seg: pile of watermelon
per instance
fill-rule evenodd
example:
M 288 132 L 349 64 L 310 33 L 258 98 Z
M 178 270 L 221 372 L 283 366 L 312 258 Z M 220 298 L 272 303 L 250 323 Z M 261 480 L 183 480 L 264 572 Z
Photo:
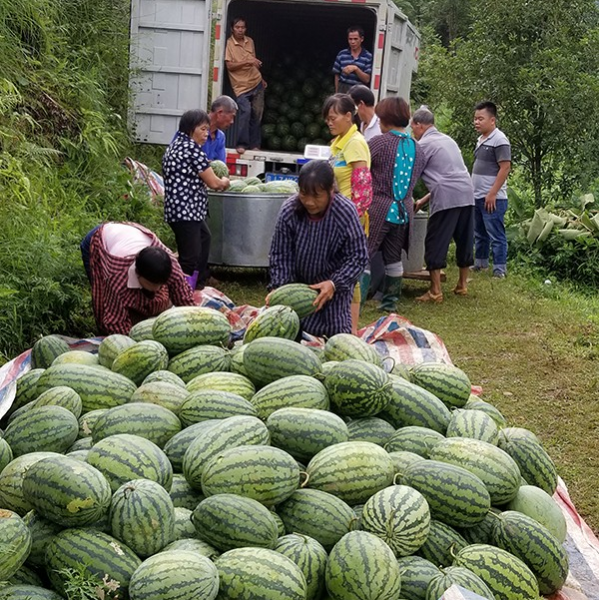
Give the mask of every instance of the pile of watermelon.
M 568 575 L 564 519 L 552 496 L 558 482 L 555 466 L 532 431 L 508 426 L 496 407 L 472 395 L 468 375 L 453 365 L 427 363 L 411 368 L 380 356 L 373 347 L 346 333 L 331 337 L 321 349 L 297 343 L 301 319 L 313 311 L 314 291 L 300 284 L 279 288 L 246 331 L 244 342 L 229 349 L 230 324 L 222 313 L 203 307 L 178 307 L 134 326 L 129 335 L 108 335 L 95 354 L 71 350 L 59 336 L 41 337 L 32 350 L 33 368 L 17 381 L 16 397 L 0 440 L 0 599 L 52 600 L 81 598 L 81 580 L 92 589 L 90 597 L 141 600 L 437 600 L 454 582 L 490 600 L 532 600 L 559 590 Z
M 298 190 L 298 186 L 296 182 L 292 180 L 279 180 L 264 182 L 257 177 L 248 177 L 246 178 L 237 178 L 231 180 L 227 193 L 254 194 L 284 194 L 288 196 L 295 194 Z

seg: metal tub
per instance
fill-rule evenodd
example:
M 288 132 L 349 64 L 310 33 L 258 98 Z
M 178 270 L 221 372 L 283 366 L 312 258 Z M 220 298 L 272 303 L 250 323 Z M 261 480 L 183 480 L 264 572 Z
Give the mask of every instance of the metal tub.
M 268 267 L 270 246 L 279 211 L 283 203 L 289 196 L 285 194 L 251 194 L 208 192 L 209 214 L 207 222 L 212 234 L 212 239 L 209 260 L 210 264 L 240 267 Z

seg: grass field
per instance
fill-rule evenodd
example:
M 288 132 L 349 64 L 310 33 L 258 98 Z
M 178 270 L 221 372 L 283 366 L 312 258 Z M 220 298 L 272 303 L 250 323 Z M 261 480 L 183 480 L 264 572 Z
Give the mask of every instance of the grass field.
M 580 513 L 594 530 L 599 532 L 599 440 L 599 300 L 555 284 L 544 284 L 543 280 L 536 281 L 525 275 L 512 275 L 504 280 L 496 280 L 486 273 L 473 275 L 467 298 L 454 296 L 451 291 L 457 278 L 457 269 L 447 269 L 447 281 L 444 285 L 445 301 L 438 305 L 420 305 L 413 300 L 427 289 L 426 282 L 406 281 L 399 313 L 418 326 L 433 331 L 443 339 L 455 364 L 467 372 L 473 383 L 482 386 L 484 399 L 496 405 L 512 425 L 527 427 L 538 435 L 554 460 Z M 217 273 L 223 280 L 222 290 L 238 304 L 262 305 L 265 292 L 266 278 L 263 272 L 249 273 Z M 374 301 L 368 301 L 361 319 L 362 326 L 375 321 L 380 315 Z

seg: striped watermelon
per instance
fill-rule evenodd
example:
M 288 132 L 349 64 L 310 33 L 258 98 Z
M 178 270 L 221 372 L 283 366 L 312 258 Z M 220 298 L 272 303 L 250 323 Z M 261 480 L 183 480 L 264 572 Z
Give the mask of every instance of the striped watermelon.
M 294 310 L 298 315 L 301 320 L 306 317 L 315 312 L 314 301 L 318 295 L 317 291 L 311 288 L 306 284 L 298 283 L 294 283 L 284 285 L 270 292 L 268 296 L 268 302 L 270 306 L 279 305 L 288 306 Z
M 345 535 L 335 546 L 330 553 L 325 575 L 327 591 L 333 600 L 395 599 L 399 597 L 401 582 L 399 567 L 395 556 L 387 544 L 376 536 L 364 531 L 354 531 Z
M 157 553 L 175 538 L 175 510 L 171 499 L 167 491 L 158 483 L 144 479 L 137 479 L 126 483 L 115 491 L 110 504 L 110 522 L 111 532 L 114 537 L 124 543 L 142 558 Z
M 61 596 L 55 592 L 36 585 L 20 584 L 13 584 L 0 589 L 0 600 L 62 600 Z
M 405 426 L 418 426 L 431 429 L 444 435 L 451 417 L 449 409 L 432 393 L 399 377 L 391 375 L 390 377 L 392 384 L 392 390 L 391 399 L 385 410 L 380 416 L 387 420 L 397 428 Z
M 426 600 L 426 593 L 430 582 L 434 577 L 440 573 L 439 568 L 429 561 L 418 556 L 408 556 L 398 558 L 398 562 L 401 578 L 401 591 L 404 597 L 413 600 Z
M 37 383 L 36 390 L 38 395 L 50 388 L 63 385 L 73 388 L 81 397 L 84 413 L 93 410 L 103 408 L 110 408 L 128 402 L 137 387 L 130 379 L 102 367 L 76 364 L 63 364 L 49 367 L 40 377 Z
M 111 491 L 108 483 L 100 471 L 88 464 L 67 456 L 52 456 L 36 462 L 28 468 L 23 477 L 23 493 L 30 501 L 34 509 L 43 517 L 65 527 L 82 527 L 96 523 L 107 514 L 110 503 Z
M 492 533 L 493 544 L 509 552 L 523 561 L 531 570 L 537 578 L 540 594 L 545 595 L 551 595 L 558 591 L 564 584 L 568 575 L 569 565 L 567 552 L 560 542 L 542 525 L 534 519 L 516 511 L 506 511 L 498 515 Z
M 278 534 L 280 537 L 286 535 L 286 531 L 284 523 L 279 515 L 276 513 L 274 508 L 271 508 L 271 512 L 277 523 Z
M 505 427 L 500 432 L 498 444 L 504 450 L 503 446 L 513 440 L 526 439 L 541 444 L 541 442 L 537 436 L 531 431 L 527 429 L 519 427 Z
M 170 360 L 168 370 L 176 375 L 186 384 L 196 377 L 202 374 L 220 371 L 228 371 L 230 366 L 230 356 L 228 351 L 223 347 L 207 345 L 202 345 L 191 348 L 179 354 Z
M 26 561 L 28 565 L 35 567 L 44 567 L 45 563 L 45 550 L 50 540 L 58 533 L 62 530 L 62 526 L 42 517 L 37 511 L 31 510 L 23 517 L 23 521 L 27 526 L 31 534 L 32 543 L 30 551 Z
M 37 383 L 41 375 L 46 369 L 38 368 L 28 371 L 19 377 L 16 382 L 16 392 L 14 400 L 8 414 L 14 411 L 37 398 L 38 394 L 37 389 Z
M 430 523 L 430 511 L 424 496 L 414 489 L 401 485 L 394 485 L 376 493 L 368 499 L 364 506 L 361 517 L 361 529 L 369 532 L 384 540 L 398 557 L 412 554 L 418 550 L 426 540 L 429 533 Z
M 496 520 L 496 515 L 500 514 L 501 511 L 493 507 L 492 507 L 483 521 L 472 527 L 464 528 L 460 530 L 462 537 L 470 544 L 480 543 L 485 544 L 492 544 L 492 533 Z
M 454 564 L 468 569 L 480 578 L 486 584 L 493 594 L 496 600 L 530 600 L 539 598 L 539 588 L 535 577 L 525 563 L 505 550 L 487 544 L 474 544 L 462 549 L 457 553 Z
M 305 578 L 301 570 L 293 561 L 279 553 L 265 548 L 237 548 L 223 554 L 215 562 L 220 578 L 219 600 L 305 600 L 307 596 L 307 586 Z
M 173 475 L 172 484 L 170 494 L 171 499 L 175 508 L 181 507 L 193 510 L 204 498 L 203 494 L 191 487 L 183 475 L 179 473 Z
M 551 496 L 543 490 L 535 486 L 523 485 L 518 490 L 515 497 L 505 507 L 507 510 L 518 511 L 534 519 L 547 528 L 558 540 L 561 544 L 565 541 L 567 533 L 567 526 L 565 518 L 559 506 Z
M 290 534 L 279 538 L 274 549 L 294 562 L 301 570 L 306 580 L 306 600 L 318 600 L 322 595 L 325 585 L 325 573 L 328 554 L 322 545 L 314 539 L 304 535 Z
M 541 445 L 541 444 L 526 438 L 511 439 L 499 444 L 499 447 L 506 451 L 514 460 L 518 465 L 521 474 L 528 484 L 537 486 L 552 496 L 557 487 L 558 479 L 557 469 L 553 461 Z
M 277 507 L 277 513 L 281 518 L 288 533 L 296 533 L 305 535 L 315 539 L 329 550 L 347 533 L 353 529 L 357 523 L 356 515 L 349 505 L 334 495 L 316 489 L 298 489 L 288 499 Z
M 284 377 L 299 375 L 315 376 L 321 372 L 321 363 L 317 356 L 307 347 L 290 340 L 273 337 L 263 337 L 255 340 L 247 345 L 243 355 L 244 365 L 250 379 L 259 387 L 266 385 Z
M 175 517 L 174 524 L 174 531 L 173 540 L 188 539 L 196 536 L 196 531 L 191 519 L 192 515 L 192 509 L 180 507 L 174 507 L 174 513 Z
M 256 500 L 232 494 L 219 494 L 207 498 L 198 504 L 193 513 L 192 519 L 199 538 L 221 551 L 248 546 L 272 548 L 276 545 L 278 534 L 277 524 L 270 510 Z
M 139 322 L 134 325 L 129 332 L 129 337 L 131 337 L 134 341 L 139 342 L 146 340 L 150 340 L 154 339 L 152 332 L 154 323 L 158 317 L 153 317 Z
M 437 600 L 442 597 L 446 590 L 453 585 L 458 585 L 467 590 L 471 591 L 488 600 L 496 600 L 493 594 L 482 580 L 470 570 L 463 567 L 455 566 L 451 566 L 442 570 L 442 572 L 432 578 L 427 591 L 426 600 Z
M 247 345 L 238 344 L 234 346 L 231 350 L 230 357 L 230 371 L 234 373 L 242 375 L 246 377 L 248 376 L 247 370 L 245 368 L 243 360 L 243 355 Z
M 492 444 L 476 439 L 454 437 L 443 440 L 431 450 L 429 455 L 432 460 L 453 464 L 466 469 L 481 479 L 489 492 L 492 505 L 500 505 L 510 501 L 515 496 L 520 485 L 520 472 L 517 464 L 507 453 Z
M 493 444 L 497 444 L 499 431 L 495 422 L 489 415 L 482 411 L 459 409 L 453 411 L 450 421 L 447 428 L 446 437 L 453 437 L 472 438 Z
M 299 487 L 300 479 L 299 466 L 293 457 L 281 449 L 263 445 L 241 445 L 221 451 L 205 463 L 201 478 L 202 493 L 206 496 L 218 495 L 226 492 L 254 499 L 267 506 L 273 506 L 284 501 Z
M 271 438 L 271 444 L 284 450 L 298 460 L 303 461 L 308 461 L 321 450 L 333 444 L 349 440 L 348 427 L 340 417 L 328 411 L 316 409 L 291 407 L 277 410 L 270 414 L 266 422 Z
M 152 404 L 160 406 L 171 411 L 178 416 L 182 406 L 189 395 L 188 391 L 185 388 L 173 383 L 164 381 L 154 381 L 147 383 L 143 383 L 133 394 L 130 400 L 131 403 L 140 402 Z
M 443 363 L 423 363 L 414 367 L 410 373 L 410 381 L 429 391 L 439 398 L 447 407 L 461 407 L 465 405 L 468 400 L 471 393 L 471 384 L 469 378 L 462 370 L 455 366 Z
M 57 406 L 61 406 L 72 412 L 77 419 L 81 416 L 82 410 L 82 403 L 81 398 L 77 392 L 68 386 L 57 386 L 47 390 L 38 396 L 34 403 L 35 408 L 52 405 Z
M 431 518 L 429 534 L 426 540 L 419 550 L 418 554 L 429 561 L 433 564 L 438 566 L 447 567 L 453 563 L 454 557 L 457 552 L 468 545 L 468 543 L 459 532 L 442 522 Z
M 104 338 L 98 348 L 98 361 L 101 366 L 111 369 L 113 362 L 117 356 L 125 350 L 136 344 L 135 340 L 128 336 L 120 334 L 113 334 Z
M 463 468 L 454 465 L 431 460 L 416 462 L 407 468 L 401 479 L 401 483 L 414 488 L 423 494 L 428 503 L 433 517 L 453 527 L 470 527 L 483 520 L 490 507 L 490 496 L 483 482 L 475 475 Z
M 500 411 L 493 405 L 485 401 L 474 395 L 470 395 L 468 402 L 464 405 L 464 409 L 481 411 L 487 414 L 492 418 L 499 429 L 506 427 L 507 421 Z
M 9 510 L 4 509 L 0 509 L 0 581 L 6 580 L 13 576 L 24 563 L 27 558 L 31 548 L 32 542 L 32 536 L 27 526 L 18 514 Z
M 184 551 L 188 551 L 196 553 L 206 557 L 211 560 L 215 560 L 220 555 L 219 551 L 205 542 L 196 538 L 188 538 L 184 539 L 176 540 L 164 548 L 161 552 L 167 552 L 173 550 Z
M 262 388 L 252 397 L 251 402 L 260 418 L 265 420 L 276 410 L 290 407 L 328 410 L 330 406 L 327 391 L 323 384 L 315 378 L 303 375 L 296 375 L 279 379 Z
M 92 431 L 98 418 L 103 414 L 110 409 L 97 409 L 92 411 L 85 413 L 80 417 L 78 421 L 79 425 L 79 432 L 78 434 L 79 438 L 92 437 Z
M 16 585 L 35 586 L 42 587 L 44 584 L 41 577 L 42 573 L 38 573 L 37 570 L 24 564 L 17 571 L 9 580 L 7 583 L 11 585 Z
M 275 337 L 293 340 L 297 338 L 300 328 L 300 321 L 296 312 L 291 307 L 280 305 L 272 305 L 263 309 L 247 326 L 243 340 L 245 344 L 262 337 Z
M 90 437 L 81 438 L 76 440 L 70 448 L 68 449 L 66 454 L 70 454 L 74 452 L 77 452 L 91 449 L 93 445 L 93 439 Z
M 431 451 L 436 445 L 446 438 L 440 433 L 428 428 L 417 426 L 405 426 L 397 430 L 385 445 L 385 449 L 389 452 L 406 451 L 418 454 L 424 458 L 428 458 Z
M 46 552 L 46 572 L 54 588 L 61 594 L 65 594 L 64 586 L 67 580 L 66 570 L 83 571 L 87 577 L 96 578 L 99 584 L 104 580 L 118 584 L 118 594 L 126 599 L 128 586 L 132 575 L 141 562 L 132 550 L 108 534 L 92 529 L 86 529 L 66 529 L 55 536 L 48 545 Z
M 78 449 L 74 450 L 71 450 L 66 453 L 66 456 L 73 458 L 82 462 L 87 462 L 87 457 L 89 453 L 89 449 Z
M 413 463 L 421 461 L 426 459 L 419 455 L 412 452 L 406 451 L 393 451 L 388 453 L 392 460 L 394 466 L 394 470 L 396 474 L 401 476 L 406 468 Z
M 146 377 L 142 383 L 142 385 L 158 382 L 163 382 L 172 384 L 180 387 L 185 388 L 186 384 L 179 376 L 172 372 L 167 370 L 158 370 L 151 373 Z
M 374 443 L 380 446 L 384 446 L 390 438 L 395 432 L 395 428 L 390 423 L 379 417 L 368 417 L 351 420 L 348 424 L 347 428 L 349 432 L 349 441 L 366 441 Z
M 43 337 L 36 341 L 31 351 L 31 361 L 33 369 L 40 368 L 45 369 L 49 367 L 57 356 L 69 351 L 70 349 L 67 343 L 61 338 L 55 335 L 49 335 Z
M 365 342 L 360 338 L 351 334 L 343 333 L 339 333 L 329 338 L 326 342 L 324 350 L 324 360 L 341 362 L 349 359 L 353 359 L 371 363 L 382 368 L 382 359 L 375 347 Z
M 34 508 L 28 498 L 23 495 L 23 477 L 28 468 L 37 461 L 50 456 L 60 456 L 56 453 L 46 452 L 35 452 L 28 453 L 16 458 L 7 465 L 0 473 L 0 507 L 13 511 L 22 516 Z
M 94 443 L 115 434 L 133 434 L 147 439 L 162 447 L 176 434 L 180 432 L 182 427 L 179 418 L 171 411 L 159 405 L 139 402 L 133 402 L 109 409 L 97 418 L 92 435 Z
M 140 385 L 147 376 L 154 371 L 166 369 L 169 363 L 168 353 L 165 347 L 157 341 L 149 340 L 144 340 L 126 349 L 116 356 L 112 364 L 111 370 L 124 376 L 131 380 L 138 386 Z
M 153 325 L 152 334 L 154 339 L 164 345 L 172 356 L 199 345 L 219 345 L 227 343 L 232 328 L 225 315 L 218 311 L 207 307 L 191 306 L 182 306 L 173 308 L 159 315 Z
M 393 375 L 401 378 L 407 381 L 410 381 L 410 375 L 412 367 L 410 365 L 404 364 L 397 362 L 395 362 L 392 367 L 389 373 Z
M 219 578 L 217 569 L 210 559 L 195 552 L 180 550 L 171 550 L 166 552 L 162 552 L 145 560 L 136 570 L 133 574 L 129 585 L 129 593 L 131 600 L 214 600 L 218 594 L 219 584 Z
M 105 476 L 114 492 L 122 485 L 134 479 L 149 479 L 158 483 L 169 492 L 172 481 L 172 467 L 167 457 L 161 449 L 152 442 L 141 437 L 129 434 L 116 434 L 103 439 L 98 442 L 90 449 L 87 460 L 89 464 L 95 467 Z
M 220 419 L 236 416 L 256 416 L 256 411 L 252 403 L 244 398 L 234 393 L 215 390 L 200 390 L 190 394 L 182 406 L 179 412 L 179 416 L 182 422 L 185 427 L 205 420 Z
M 182 473 L 183 458 L 190 444 L 205 431 L 222 420 L 216 419 L 214 420 L 209 420 L 194 424 L 187 427 L 170 439 L 164 447 L 164 451 L 171 463 L 176 473 Z
M 234 393 L 244 398 L 249 401 L 256 392 L 254 384 L 246 377 L 237 373 L 223 372 L 217 372 L 215 373 L 206 373 L 198 376 L 191 380 L 187 385 L 187 391 L 192 392 L 200 390 L 216 390 Z
M 11 449 L 9 444 L 4 438 L 0 438 L 0 474 L 5 467 L 12 461 L 14 457 Z
M 67 363 L 84 364 L 92 366 L 99 366 L 98 355 L 90 352 L 78 350 L 73 350 L 64 353 L 56 357 L 52 363 L 52 365 L 65 364 Z
M 310 462 L 307 467 L 307 472 L 309 476 L 307 484 L 312 488 L 332 493 L 350 504 L 357 504 L 365 502 L 374 493 L 389 486 L 393 482 L 394 470 L 393 463 L 387 452 L 377 445 L 367 442 L 345 442 L 332 445 L 318 453 Z
M 71 446 L 78 436 L 79 427 L 77 419 L 69 410 L 60 406 L 42 406 L 34 410 L 28 411 L 17 417 L 8 425 L 5 434 L 5 439 L 12 449 L 13 454 L 17 457 L 30 452 L 54 452 L 63 453 Z
M 391 400 L 391 383 L 388 376 L 383 369 L 373 364 L 362 361 L 349 359 L 334 365 L 326 375 L 324 381 L 333 410 L 339 414 L 351 417 L 366 417 L 373 416 L 384 410 Z

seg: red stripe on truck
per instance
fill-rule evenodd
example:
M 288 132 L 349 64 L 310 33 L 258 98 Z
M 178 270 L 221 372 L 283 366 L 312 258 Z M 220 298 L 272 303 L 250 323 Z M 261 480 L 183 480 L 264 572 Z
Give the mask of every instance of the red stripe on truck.
M 378 90 L 380 87 L 380 75 L 376 75 L 375 78 L 374 85 L 374 89 Z
M 213 81 L 218 81 L 218 77 L 219 69 L 218 67 L 214 67 L 213 70 Z
M 215 40 L 220 40 L 221 32 L 221 28 L 220 24 L 216 24 L 215 27 Z
M 380 32 L 378 42 L 378 47 L 379 49 L 383 49 L 384 46 L 385 34 Z

